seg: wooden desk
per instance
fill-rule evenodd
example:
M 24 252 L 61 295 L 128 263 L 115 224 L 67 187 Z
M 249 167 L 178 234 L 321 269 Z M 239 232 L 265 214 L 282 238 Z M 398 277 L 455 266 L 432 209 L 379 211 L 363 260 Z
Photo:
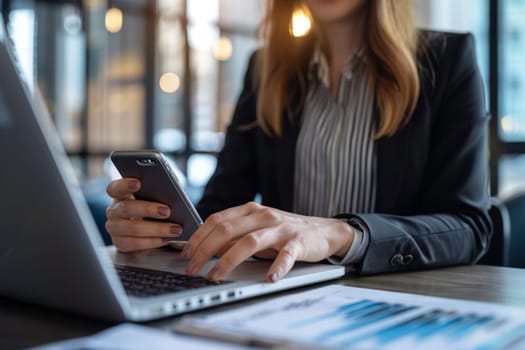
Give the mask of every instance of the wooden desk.
M 480 265 L 462 266 L 432 270 L 395 274 L 388 274 L 375 276 L 344 279 L 337 281 L 339 283 L 356 287 L 370 288 L 435 296 L 497 303 L 525 307 L 525 269 L 509 268 Z
M 518 269 L 476 265 L 397 274 L 389 274 L 365 277 L 359 277 L 349 276 L 332 282 L 351 286 L 412 293 L 435 296 L 491 302 L 525 307 L 525 269 Z M 58 311 L 0 298 L 0 349 L 7 349 L 28 347 L 65 339 L 89 335 L 102 330 L 112 325 L 111 323 L 87 318 Z M 212 311 L 250 304 L 256 301 L 267 300 L 272 295 L 214 308 Z M 169 329 L 177 317 L 167 319 L 148 323 L 154 327 Z M 317 285 L 277 294 L 281 295 L 320 286 Z

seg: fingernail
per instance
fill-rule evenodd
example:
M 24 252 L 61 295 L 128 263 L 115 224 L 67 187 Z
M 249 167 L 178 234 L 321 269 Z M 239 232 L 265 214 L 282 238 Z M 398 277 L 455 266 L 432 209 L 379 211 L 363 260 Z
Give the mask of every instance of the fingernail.
M 128 183 L 128 188 L 129 190 L 133 190 L 133 191 L 138 189 L 138 181 L 134 180 L 133 180 Z
M 180 226 L 176 226 L 174 225 L 170 227 L 170 232 L 175 235 L 179 236 L 182 232 L 182 228 Z
M 170 210 L 169 208 L 164 206 L 160 206 L 159 208 L 158 206 L 157 213 L 161 216 L 165 217 L 169 216 Z
M 219 270 L 215 265 L 208 273 L 208 279 L 212 280 L 216 280 L 220 278 Z
M 272 273 L 269 277 L 270 282 L 274 282 L 273 283 L 277 282 L 279 278 L 277 273 Z
M 160 239 L 164 242 L 169 242 L 174 239 L 171 237 L 163 237 Z
M 195 263 L 194 262 L 190 262 L 186 268 L 186 273 L 191 275 L 194 274 L 195 267 Z

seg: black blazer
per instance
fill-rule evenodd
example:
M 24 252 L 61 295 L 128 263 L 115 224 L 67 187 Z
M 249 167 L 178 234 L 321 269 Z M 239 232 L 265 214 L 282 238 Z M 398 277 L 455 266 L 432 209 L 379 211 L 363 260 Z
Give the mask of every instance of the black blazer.
M 491 225 L 488 213 L 489 206 L 488 183 L 487 128 L 488 116 L 485 110 L 483 86 L 475 57 L 474 40 L 471 34 L 424 32 L 422 43 L 424 47 L 418 57 L 421 87 L 416 109 L 409 123 L 391 137 L 384 137 L 376 141 L 377 163 L 377 193 L 375 213 L 339 213 L 344 217 L 358 217 L 367 227 L 370 233 L 370 243 L 358 270 L 363 274 L 417 269 L 460 264 L 474 263 L 487 251 L 491 234 Z M 217 211 L 253 200 L 255 194 L 260 194 L 264 205 L 288 211 L 292 210 L 295 152 L 296 142 L 300 126 L 299 117 L 294 122 L 287 117 L 283 118 L 283 137 L 269 137 L 259 128 L 241 131 L 238 126 L 254 123 L 256 116 L 256 96 L 253 85 L 254 62 L 253 55 L 245 77 L 243 89 L 226 135 L 224 147 L 218 157 L 217 168 L 206 188 L 203 197 L 197 207 L 203 218 Z

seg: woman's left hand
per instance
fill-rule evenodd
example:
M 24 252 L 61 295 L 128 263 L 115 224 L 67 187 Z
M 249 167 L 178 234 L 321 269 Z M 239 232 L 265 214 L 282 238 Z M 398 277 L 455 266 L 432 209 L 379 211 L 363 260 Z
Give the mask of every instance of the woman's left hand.
M 350 247 L 354 237 L 353 227 L 338 219 L 303 216 L 263 206 L 253 202 L 221 211 L 210 216 L 192 236 L 183 251 L 182 256 L 190 260 L 186 272 L 191 275 L 197 274 L 208 260 L 216 255 L 222 256 L 208 274 L 208 278 L 212 280 L 221 280 L 244 260 L 251 256 L 272 257 L 274 261 L 267 273 L 267 280 L 273 282 L 277 281 L 288 273 L 296 261 L 316 262 L 331 256 L 344 256 Z

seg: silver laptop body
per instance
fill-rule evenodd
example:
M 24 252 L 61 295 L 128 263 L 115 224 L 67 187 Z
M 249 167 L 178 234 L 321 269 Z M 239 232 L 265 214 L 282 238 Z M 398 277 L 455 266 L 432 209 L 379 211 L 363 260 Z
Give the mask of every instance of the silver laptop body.
M 86 315 L 113 320 L 145 321 L 233 301 L 336 278 L 344 275 L 344 267 L 320 264 L 297 264 L 287 277 L 276 283 L 263 282 L 270 263 L 265 261 L 246 261 L 227 278 L 233 282 L 151 297 L 130 297 L 125 292 L 113 264 L 129 265 L 179 273 L 183 273 L 186 263 L 177 252 L 160 249 L 130 254 L 119 253 L 113 248 L 105 247 L 81 191 L 76 182 L 68 159 L 41 100 L 32 96 L 18 71 L 8 40 L 3 22 L 0 17 L 0 282 L 0 295 L 25 301 L 58 308 Z M 212 260 L 203 271 L 203 276 L 212 265 Z

